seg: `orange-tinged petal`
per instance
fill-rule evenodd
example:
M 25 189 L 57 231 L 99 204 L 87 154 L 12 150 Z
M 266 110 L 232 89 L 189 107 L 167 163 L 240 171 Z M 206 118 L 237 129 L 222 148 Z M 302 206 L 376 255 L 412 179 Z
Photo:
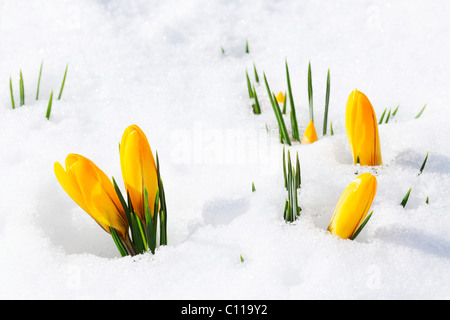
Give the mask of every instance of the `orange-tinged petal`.
M 306 129 L 301 143 L 304 144 L 310 144 L 315 142 L 319 140 L 318 139 L 316 131 L 314 124 L 315 123 L 311 120 L 307 128 Z
M 276 99 L 279 103 L 283 103 L 283 105 L 285 101 L 285 97 L 281 91 L 277 96 Z
M 364 221 L 371 206 L 377 190 L 377 180 L 371 173 L 364 173 L 359 176 L 348 185 L 338 202 L 327 230 L 332 234 L 337 235 L 344 239 L 348 239 L 352 237 L 359 227 Z
M 120 158 L 123 178 L 127 192 L 130 196 L 131 202 L 136 213 L 144 222 L 145 218 L 144 190 L 147 189 L 150 203 L 150 207 L 152 218 L 154 209 L 153 202 L 155 198 L 158 184 L 156 165 L 150 146 L 146 137 L 142 130 L 137 125 L 132 125 L 127 128 L 123 134 L 120 146 Z
M 355 164 L 359 162 L 362 165 L 377 166 L 382 165 L 382 161 L 377 119 L 373 108 L 367 96 L 355 89 L 350 95 L 347 102 L 346 113 L 346 127 L 347 135 Z

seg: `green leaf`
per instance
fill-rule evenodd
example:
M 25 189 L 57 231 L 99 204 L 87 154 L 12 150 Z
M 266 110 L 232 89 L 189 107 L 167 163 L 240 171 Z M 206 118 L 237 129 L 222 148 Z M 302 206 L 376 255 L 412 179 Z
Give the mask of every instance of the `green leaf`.
M 425 109 L 427 105 L 426 103 L 419 113 L 415 118 L 416 119 L 417 119 L 421 116 Z
M 160 201 L 160 245 L 167 245 L 168 241 L 167 236 L 167 207 L 165 197 L 165 193 L 162 178 L 161 179 L 159 160 L 158 153 L 156 152 L 157 171 L 158 181 L 158 185 Z
M 331 136 L 334 136 L 333 125 L 332 127 L 332 122 L 330 122 L 330 132 Z
M 252 182 L 252 192 L 255 192 L 256 190 L 254 182 Z
M 13 92 L 12 81 L 11 76 L 10 79 L 10 93 L 11 97 L 12 109 L 15 109 L 15 104 Z
M 60 91 L 58 99 L 59 100 L 61 99 L 63 91 L 65 84 L 68 68 L 69 65 L 67 64 L 64 75 Z
M 310 120 L 314 121 L 313 102 L 313 94 L 312 77 L 311 66 L 311 62 L 309 62 L 308 73 L 308 92 L 309 106 L 310 116 Z
M 355 240 L 360 233 L 364 228 L 366 224 L 367 224 L 371 217 L 373 213 L 373 210 L 366 218 L 364 221 L 355 233 L 351 238 L 351 240 Z
M 241 263 L 244 263 L 244 257 L 243 259 L 242 255 L 240 255 L 240 259 Z
M 429 204 L 429 197 L 427 196 L 426 200 L 426 204 Z
M 411 187 L 404 197 L 401 203 L 401 204 L 403 207 L 404 209 L 408 201 L 412 188 Z
M 42 73 L 43 65 L 43 60 L 41 63 L 39 75 L 37 87 L 36 100 L 40 99 L 39 98 L 40 85 Z
M 52 89 L 51 94 L 49 99 L 49 103 L 47 108 L 46 117 L 48 121 L 50 118 L 51 111 L 52 107 L 53 94 L 53 90 Z
M 122 257 L 124 257 L 128 255 L 128 253 L 124 245 L 117 234 L 116 230 L 114 228 L 110 227 L 109 226 L 110 233 L 120 253 Z
M 145 211 L 146 221 L 146 227 L 148 240 L 148 244 L 151 254 L 155 254 L 156 244 L 156 240 L 157 234 L 156 236 L 157 215 L 158 217 L 157 213 L 159 202 L 159 189 L 157 189 L 155 201 L 155 207 L 154 216 L 152 219 L 151 214 L 151 213 L 149 205 L 149 199 L 147 190 L 145 187 L 144 196 Z
M 248 55 L 249 53 L 249 44 L 247 39 L 246 42 L 246 47 L 245 51 Z
M 326 135 L 327 133 L 328 121 L 328 114 L 330 95 L 330 69 L 328 69 L 327 78 L 326 92 L 325 107 L 324 115 L 323 128 L 323 135 Z
M 428 151 L 424 161 L 423 162 L 423 163 L 420 169 L 419 175 L 422 174 L 422 173 L 424 169 L 428 158 L 429 153 Z

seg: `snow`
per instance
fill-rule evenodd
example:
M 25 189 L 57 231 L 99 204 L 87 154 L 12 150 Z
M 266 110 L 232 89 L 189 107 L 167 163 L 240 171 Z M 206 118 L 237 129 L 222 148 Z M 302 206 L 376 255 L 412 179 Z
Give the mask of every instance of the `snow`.
M 448 299 L 450 290 L 450 207 L 449 90 L 450 3 L 446 1 L 366 1 L 216 0 L 212 1 L 86 0 L 0 0 L 0 79 L 3 84 L 0 93 L 0 299 Z M 159 155 L 169 211 L 168 246 L 159 248 L 156 254 L 121 258 L 111 238 L 66 195 L 54 177 L 53 162 L 63 162 L 68 153 L 84 154 L 122 185 L 118 146 L 123 130 L 132 123 L 140 126 Z M 274 92 L 286 91 L 284 60 L 288 60 L 301 135 L 308 124 L 307 69 L 309 60 L 312 65 L 316 127 L 320 140 L 312 145 L 294 144 L 290 149 L 293 156 L 298 150 L 302 167 L 301 218 L 291 226 L 282 220 L 286 192 L 283 187 L 282 152 L 276 121 L 263 85 L 257 86 L 263 114 L 254 116 L 249 102 L 244 71 L 248 70 L 253 82 L 253 62 L 261 78 L 264 71 Z M 401 105 L 394 120 L 379 126 L 383 166 L 375 169 L 353 166 L 345 131 L 345 102 L 355 87 L 369 97 L 379 118 L 384 110 Z M 325 231 L 340 195 L 358 171 L 375 173 L 379 188 L 372 207 L 374 215 L 356 241 L 342 240 Z M 321 137 L 327 68 L 331 70 L 330 118 L 336 135 Z M 23 71 L 27 104 L 12 111 L 8 84 L 11 75 L 18 106 L 18 71 Z M 69 67 L 62 100 L 54 99 L 50 121 L 44 118 L 51 90 L 58 94 L 67 62 Z M 39 101 L 35 100 L 40 61 L 44 60 Z M 411 197 L 405 209 L 399 204 L 411 186 Z M 416 175 L 428 151 L 430 157 L 422 175 Z M 419 119 L 413 119 L 426 103 L 427 108 Z M 250 54 L 245 53 L 245 41 L 249 42 Z M 252 181 L 257 192 L 251 193 Z

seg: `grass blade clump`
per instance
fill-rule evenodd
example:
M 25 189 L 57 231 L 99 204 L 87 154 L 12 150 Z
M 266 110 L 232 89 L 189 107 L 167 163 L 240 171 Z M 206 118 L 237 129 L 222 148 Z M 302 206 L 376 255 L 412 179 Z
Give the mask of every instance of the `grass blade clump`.
M 326 135 L 327 133 L 328 121 L 328 113 L 330 94 L 330 69 L 328 69 L 327 78 L 326 94 L 325 105 L 324 117 L 323 124 L 323 135 Z
M 295 222 L 300 215 L 301 209 L 298 203 L 298 197 L 297 192 L 300 188 L 300 166 L 297 152 L 297 159 L 296 168 L 293 167 L 291 161 L 290 152 L 288 149 L 287 155 L 288 159 L 286 165 L 285 151 L 283 147 L 283 161 L 284 175 L 285 187 L 288 192 L 288 196 L 285 203 L 284 212 L 283 217 L 286 222 Z

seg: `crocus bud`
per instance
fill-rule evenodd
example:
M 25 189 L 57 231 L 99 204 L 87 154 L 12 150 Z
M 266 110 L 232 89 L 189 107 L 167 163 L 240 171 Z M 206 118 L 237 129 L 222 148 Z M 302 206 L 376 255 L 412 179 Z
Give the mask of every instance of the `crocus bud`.
M 305 131 L 304 136 L 301 143 L 304 144 L 310 144 L 315 142 L 319 140 L 318 139 L 316 131 L 314 124 L 315 123 L 311 120 L 308 126 Z
M 142 221 L 146 221 L 145 216 L 145 189 L 147 190 L 151 214 L 152 218 L 154 214 L 154 202 L 158 185 L 157 170 L 154 158 L 150 146 L 146 137 L 142 130 L 137 125 L 131 125 L 125 131 L 122 137 L 120 148 L 120 157 L 122 174 L 126 190 L 129 195 L 133 209 Z
M 283 104 L 285 101 L 285 97 L 283 93 L 281 92 L 280 91 L 278 95 L 277 95 L 276 99 L 278 102 Z
M 377 119 L 373 108 L 368 98 L 362 93 L 355 89 L 350 95 L 347 102 L 346 113 L 346 131 L 353 157 L 354 164 L 359 163 L 360 165 L 377 166 L 382 165 L 382 159 L 381 155 Z
M 62 187 L 74 201 L 90 215 L 106 232 L 110 233 L 109 227 L 114 228 L 118 233 L 122 239 L 127 239 L 128 222 L 123 208 L 115 191 L 113 184 L 103 171 L 98 168 L 92 161 L 82 156 L 74 154 L 70 154 L 66 157 L 65 164 L 65 170 L 59 162 L 54 163 L 54 169 L 56 177 Z
M 360 175 L 348 185 L 338 202 L 328 228 L 328 230 L 331 234 L 336 235 L 344 239 L 352 238 L 364 221 L 371 206 L 377 190 L 377 179 L 371 173 L 365 173 Z

